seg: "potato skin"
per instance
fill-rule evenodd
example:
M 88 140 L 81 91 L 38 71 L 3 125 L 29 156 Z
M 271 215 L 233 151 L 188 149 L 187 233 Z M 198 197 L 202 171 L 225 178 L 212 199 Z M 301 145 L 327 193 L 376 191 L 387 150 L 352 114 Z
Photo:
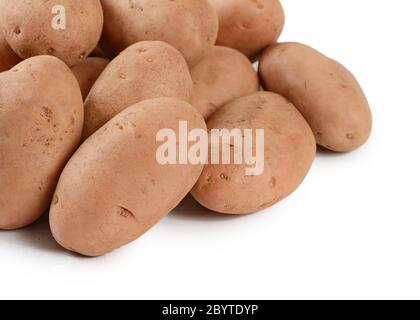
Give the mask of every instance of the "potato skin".
M 29 225 L 41 216 L 48 207 L 61 171 L 80 141 L 83 122 L 83 103 L 78 84 L 70 70 L 64 63 L 55 57 L 47 56 L 40 56 L 28 59 L 14 67 L 11 71 L 0 73 L 0 229 L 16 229 Z
M 86 256 L 100 256 L 135 240 L 153 226 L 179 203 L 191 189 L 202 171 L 203 165 L 160 165 L 156 159 L 156 152 L 159 144 L 156 140 L 156 134 L 160 129 L 169 128 L 178 132 L 178 120 L 187 121 L 189 130 L 196 128 L 206 130 L 204 119 L 192 106 L 181 100 L 170 98 L 160 98 L 139 102 L 120 113 L 94 134 L 83 144 L 68 163 L 60 178 L 50 212 L 50 224 L 54 237 L 60 245 L 67 249 Z
M 99 77 L 110 61 L 106 59 L 94 57 L 90 57 L 74 65 L 71 69 L 79 83 L 81 90 L 83 99 L 85 100 L 94 84 Z
M 341 64 L 325 56 L 308 46 L 298 43 L 285 43 L 270 46 L 261 57 L 259 69 L 260 77 L 265 89 L 281 94 L 293 102 L 309 123 L 316 137 L 318 144 L 330 150 L 337 152 L 349 152 L 363 145 L 369 138 L 372 128 L 372 116 L 368 102 L 362 89 L 353 75 Z
M 309 126 L 301 115 L 293 105 L 281 96 L 270 92 L 261 92 L 237 99 L 221 108 L 212 115 L 207 124 L 209 131 L 213 129 L 265 129 L 265 169 L 262 175 L 256 176 L 246 176 L 245 171 L 246 165 L 238 165 L 210 164 L 206 165 L 197 183 L 191 192 L 194 198 L 205 207 L 216 212 L 227 214 L 244 214 L 253 213 L 269 207 L 292 193 L 303 181 L 313 162 L 316 151 L 315 139 Z
M 178 0 L 174 1 L 162 0 L 101 0 L 105 16 L 104 39 L 108 46 L 116 54 L 131 45 L 139 41 L 164 41 L 178 49 L 184 56 L 190 67 L 199 62 L 210 48 L 215 44 L 218 30 L 218 19 L 215 11 L 206 0 Z
M 219 18 L 219 31 L 216 45 L 231 47 L 240 51 L 251 59 L 253 59 L 266 47 L 276 42 L 284 27 L 285 21 L 284 9 L 278 0 L 210 0 L 210 2 L 216 10 Z
M 194 89 L 192 99 L 192 105 L 197 108 L 204 117 L 206 119 L 215 111 L 227 103 L 237 98 L 259 91 L 260 86 L 258 75 L 249 60 L 241 53 L 237 50 L 225 47 L 216 46 L 210 50 L 203 60 L 190 70 L 194 85 Z
M 16 55 L 16 53 L 11 49 L 6 40 L 0 29 L 0 72 L 6 71 L 10 69 L 21 61 L 20 57 Z
M 156 41 L 147 41 L 134 44 L 125 50 L 107 66 L 92 88 L 85 102 L 85 122 L 83 136 L 84 140 L 113 117 L 126 108 L 140 101 L 161 97 L 172 97 L 190 102 L 193 86 L 188 67 L 182 55 L 173 47 L 163 42 Z
M 59 58 L 71 66 L 84 59 L 94 50 L 100 38 L 103 26 L 103 11 L 99 0 L 36 0 L 32 1 L 22 0 L 0 0 L 0 17 L 5 35 L 7 41 L 15 52 L 23 59 L 39 55 L 52 55 Z M 52 28 L 52 23 L 54 16 L 52 10 L 55 5 L 62 5 L 66 10 L 66 30 L 56 30 Z

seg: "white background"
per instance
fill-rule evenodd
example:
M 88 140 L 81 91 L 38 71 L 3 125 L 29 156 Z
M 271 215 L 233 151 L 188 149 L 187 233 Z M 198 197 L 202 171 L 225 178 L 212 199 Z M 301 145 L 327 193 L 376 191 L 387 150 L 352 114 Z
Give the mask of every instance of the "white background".
M 375 122 L 373 136 L 366 146 L 352 154 L 336 155 L 323 152 L 319 153 L 312 170 L 299 190 L 286 200 L 262 213 L 243 217 L 227 217 L 208 212 L 189 200 L 138 241 L 104 257 L 92 259 L 82 258 L 61 250 L 53 241 L 45 218 L 29 228 L 15 232 L 0 232 L 0 298 L 68 298 L 213 299 L 378 298 L 420 298 L 420 151 L 420 94 L 420 3 L 413 0 L 390 1 L 382 0 L 282 0 L 287 16 L 287 25 L 281 39 L 305 42 L 345 64 L 358 77 L 370 100 Z

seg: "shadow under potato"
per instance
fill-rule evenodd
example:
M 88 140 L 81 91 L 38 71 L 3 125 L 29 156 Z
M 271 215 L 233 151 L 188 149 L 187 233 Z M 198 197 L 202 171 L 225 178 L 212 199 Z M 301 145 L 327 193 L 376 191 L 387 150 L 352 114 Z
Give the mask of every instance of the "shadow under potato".
M 14 241 L 31 248 L 49 252 L 79 256 L 79 255 L 68 251 L 64 249 L 57 243 L 53 237 L 50 229 L 48 213 L 45 213 L 41 218 L 29 226 L 18 230 L 4 231 L 0 231 L 0 233 L 9 234 L 13 234 Z M 226 215 L 211 211 L 202 206 L 189 194 L 168 216 L 169 219 L 184 220 L 190 220 L 212 222 L 216 222 L 236 219 L 240 219 L 243 215 Z
M 9 233 L 13 233 L 16 240 L 20 242 L 26 246 L 45 251 L 59 252 L 63 252 L 63 250 L 54 239 L 51 232 L 49 225 L 49 221 L 47 212 L 42 217 L 35 222 L 29 226 L 18 230 L 3 231 Z
M 245 215 L 231 215 L 218 213 L 210 210 L 202 206 L 193 198 L 191 194 L 188 194 L 180 204 L 170 213 L 169 218 L 181 220 L 211 221 L 217 222 L 227 220 L 239 219 Z

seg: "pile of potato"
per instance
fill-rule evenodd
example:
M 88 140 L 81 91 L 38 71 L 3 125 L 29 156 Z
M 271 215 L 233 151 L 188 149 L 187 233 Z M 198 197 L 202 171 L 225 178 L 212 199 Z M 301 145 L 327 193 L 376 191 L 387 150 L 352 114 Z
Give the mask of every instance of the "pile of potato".
M 0 0 L 0 229 L 18 229 L 33 223 L 48 209 L 53 236 L 63 248 L 88 256 L 103 255 L 138 238 L 178 205 L 189 192 L 206 208 L 223 214 L 248 214 L 267 208 L 288 196 L 302 183 L 314 160 L 317 144 L 334 152 L 349 152 L 364 144 L 371 133 L 372 118 L 367 99 L 354 76 L 342 65 L 306 45 L 298 43 L 276 43 L 285 23 L 284 10 L 277 0 Z M 262 175 L 246 176 L 244 164 L 193 164 L 161 165 L 156 160 L 157 141 L 156 134 L 162 127 L 178 131 L 179 121 L 187 121 L 189 129 L 265 129 L 265 169 Z M 259 73 L 251 64 L 259 60 Z

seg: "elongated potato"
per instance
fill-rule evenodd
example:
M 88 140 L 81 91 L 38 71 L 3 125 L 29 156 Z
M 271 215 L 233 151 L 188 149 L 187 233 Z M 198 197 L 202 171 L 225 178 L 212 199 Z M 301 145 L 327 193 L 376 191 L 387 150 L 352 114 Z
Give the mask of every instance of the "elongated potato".
M 0 72 L 6 71 L 10 69 L 21 61 L 20 57 L 16 55 L 16 53 L 11 49 L 6 40 L 3 34 L 0 29 Z
M 79 83 L 81 90 L 84 101 L 89 93 L 92 87 L 103 71 L 109 63 L 109 60 L 101 58 L 94 57 L 90 57 L 77 64 L 71 68 L 72 71 Z
M 237 98 L 259 91 L 260 86 L 257 72 L 254 69 L 248 58 L 238 51 L 230 48 L 215 46 L 205 57 L 204 59 L 191 70 L 191 74 L 194 84 L 194 89 L 192 99 L 192 105 L 197 108 L 204 117 L 206 119 L 215 111 L 227 103 Z
M 305 120 L 293 105 L 281 96 L 268 92 L 261 92 L 237 99 L 221 108 L 212 115 L 207 124 L 209 131 L 216 129 L 240 130 L 239 135 L 242 146 L 230 139 L 220 141 L 219 154 L 223 154 L 223 146 L 232 151 L 230 164 L 225 164 L 219 159 L 219 164 L 215 164 L 214 159 L 209 160 L 192 192 L 193 197 L 206 208 L 218 212 L 228 214 L 244 214 L 256 212 L 272 205 L 291 194 L 302 182 L 311 166 L 316 152 L 316 144 L 313 134 Z M 246 130 L 253 130 L 252 134 L 252 153 L 256 158 L 255 164 L 243 157 L 242 164 L 235 164 L 233 154 L 241 150 L 251 150 L 246 144 Z M 264 130 L 263 141 L 258 141 L 258 130 Z M 218 149 L 214 140 L 210 144 L 211 150 Z M 251 175 L 246 169 L 259 169 Z
M 316 137 L 318 144 L 333 151 L 340 152 L 346 152 L 354 150 L 364 144 L 369 138 L 372 128 L 372 116 L 368 102 L 362 89 L 355 78 L 346 68 L 336 61 L 325 56 L 313 49 L 305 45 L 297 43 L 285 43 L 274 45 L 267 49 L 261 57 L 259 71 L 262 82 L 265 89 L 281 94 L 294 103 L 309 123 Z
M 162 0 L 102 0 L 105 17 L 104 34 L 104 39 L 108 46 L 116 54 L 131 45 L 139 41 L 164 41 L 178 49 L 184 56 L 190 67 L 199 62 L 210 48 L 215 44 L 218 30 L 218 19 L 215 11 L 206 0 L 178 0 L 174 1 Z
M 60 174 L 65 164 L 80 141 L 83 122 L 83 104 L 78 83 L 68 67 L 63 62 L 56 58 L 48 56 L 40 56 L 28 59 L 14 67 L 11 71 L 0 73 L 0 229 L 15 229 L 29 225 L 42 215 L 49 205 Z
M 16 53 L 23 59 L 39 55 L 52 55 L 59 58 L 71 66 L 87 57 L 95 48 L 100 38 L 103 26 L 103 13 L 100 0 L 17 0 L 0 0 L 0 18 L 3 30 L 7 41 Z
M 285 22 L 285 17 L 282 5 L 280 4 L 279 0 L 210 0 L 210 2 L 216 10 L 219 18 L 219 31 L 217 41 L 217 45 L 231 47 L 240 51 L 251 59 L 254 59 L 263 49 L 277 41 L 283 29 Z
M 157 152 L 160 143 L 156 141 L 157 133 L 162 129 L 171 129 L 178 133 L 179 121 L 187 121 L 189 130 L 197 129 L 206 130 L 204 119 L 192 106 L 181 100 L 169 98 L 160 98 L 141 102 L 128 108 L 116 116 L 87 140 L 70 160 L 60 178 L 50 212 L 50 224 L 54 237 L 64 248 L 88 256 L 100 256 L 136 239 L 153 226 L 179 203 L 191 189 L 201 173 L 203 165 L 182 164 L 162 165 L 157 162 Z M 176 142 L 180 143 L 179 135 Z
M 118 113 L 128 107 L 143 100 L 161 97 L 173 97 L 190 102 L 193 86 L 188 67 L 184 58 L 175 48 L 163 42 L 156 41 L 146 41 L 134 44 L 125 50 L 107 66 L 92 88 L 85 102 L 85 123 L 83 137 L 88 137 Z

